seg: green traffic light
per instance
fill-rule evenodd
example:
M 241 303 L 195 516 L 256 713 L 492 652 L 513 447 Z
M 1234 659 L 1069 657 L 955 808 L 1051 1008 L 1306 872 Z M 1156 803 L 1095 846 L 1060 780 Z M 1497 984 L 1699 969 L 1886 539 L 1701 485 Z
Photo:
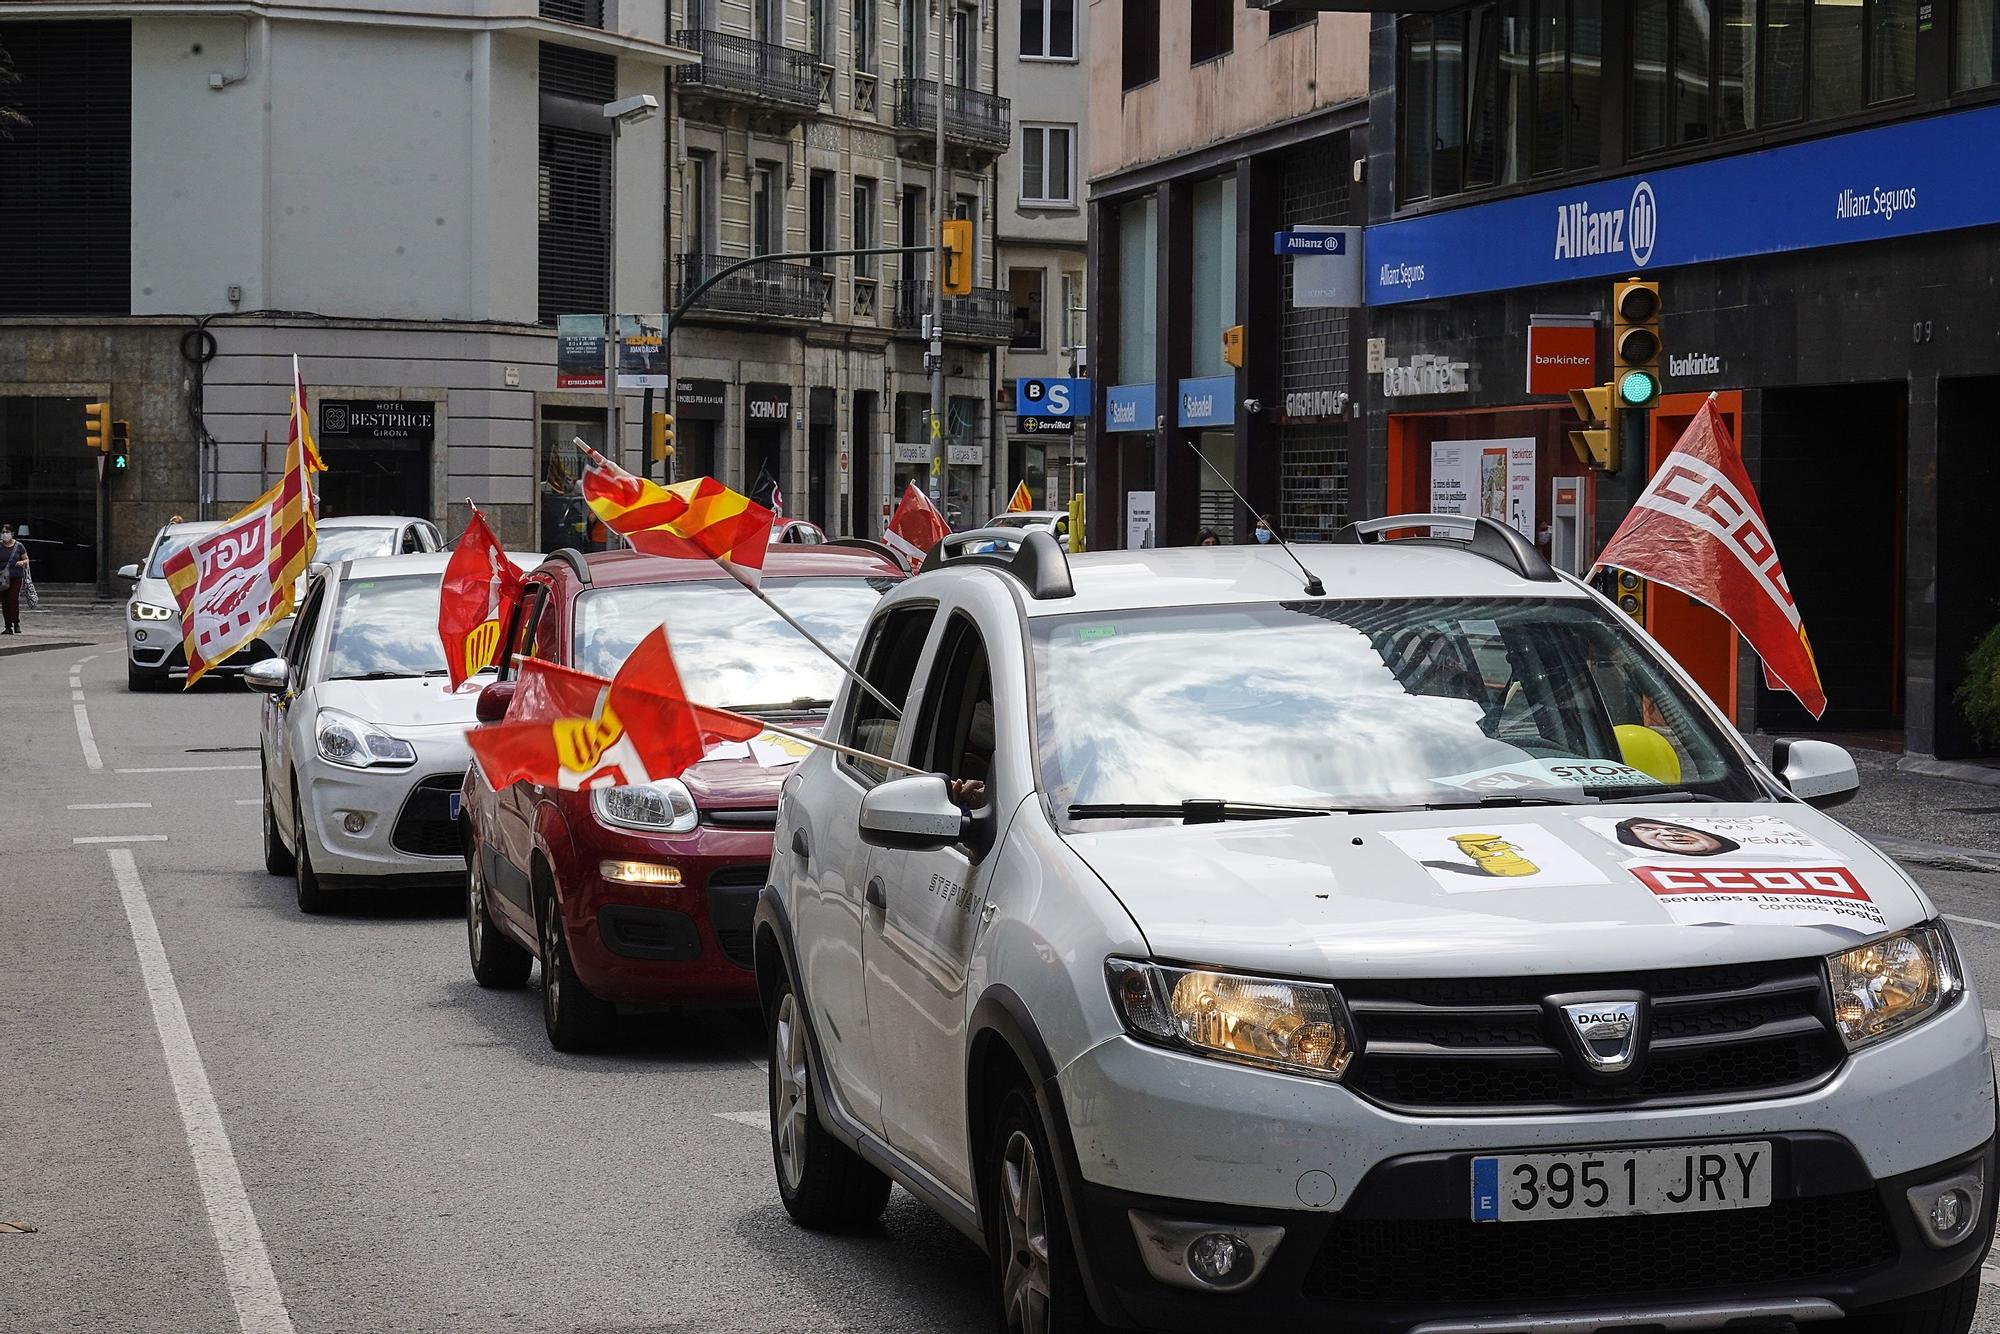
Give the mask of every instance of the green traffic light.
M 111 467 L 114 472 L 121 472 L 127 470 L 128 464 L 128 456 L 125 452 L 121 451 L 113 454 L 111 461 Z
M 1628 406 L 1637 407 L 1649 405 L 1659 394 L 1660 385 L 1652 373 L 1642 370 L 1630 370 L 1621 375 L 1618 382 L 1618 391 L 1621 402 Z

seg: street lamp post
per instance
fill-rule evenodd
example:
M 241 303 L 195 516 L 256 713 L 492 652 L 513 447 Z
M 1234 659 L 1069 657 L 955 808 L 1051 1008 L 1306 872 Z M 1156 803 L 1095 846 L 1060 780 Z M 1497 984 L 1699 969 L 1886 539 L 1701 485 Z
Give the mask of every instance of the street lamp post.
M 650 94 L 638 94 L 601 105 L 602 114 L 610 122 L 611 142 L 606 223 L 607 241 L 607 295 L 605 319 L 607 435 L 605 448 L 606 456 L 623 465 L 618 395 L 620 340 L 617 279 L 617 227 L 619 147 L 623 125 L 644 121 L 659 109 L 659 100 Z

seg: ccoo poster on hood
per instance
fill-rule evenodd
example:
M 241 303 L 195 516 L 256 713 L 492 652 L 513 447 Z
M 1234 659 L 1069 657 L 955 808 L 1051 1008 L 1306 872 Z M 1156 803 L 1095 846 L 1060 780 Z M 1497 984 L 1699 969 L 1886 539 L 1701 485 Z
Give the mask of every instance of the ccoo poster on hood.
M 1580 821 L 1588 830 L 1618 847 L 1625 870 L 1647 888 L 1675 922 L 1685 925 L 1816 925 L 1867 933 L 1884 928 L 1887 919 L 1849 864 L 1839 855 L 1779 815 L 1700 816 L 1675 814 L 1672 818 L 1643 814 L 1617 819 L 1592 815 Z

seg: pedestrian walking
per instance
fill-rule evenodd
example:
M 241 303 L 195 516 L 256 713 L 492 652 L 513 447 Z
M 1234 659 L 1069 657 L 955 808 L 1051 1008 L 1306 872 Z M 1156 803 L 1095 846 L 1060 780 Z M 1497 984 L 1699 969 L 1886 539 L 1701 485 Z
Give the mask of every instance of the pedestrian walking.
M 21 600 L 30 578 L 30 563 L 25 544 L 17 539 L 12 527 L 0 529 L 0 613 L 4 613 L 4 635 L 20 634 L 20 614 Z

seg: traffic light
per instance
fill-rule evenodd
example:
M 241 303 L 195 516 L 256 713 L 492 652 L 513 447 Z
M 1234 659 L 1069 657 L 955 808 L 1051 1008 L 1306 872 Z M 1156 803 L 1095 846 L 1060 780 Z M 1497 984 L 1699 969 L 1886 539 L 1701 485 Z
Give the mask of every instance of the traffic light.
M 1615 283 L 1613 303 L 1614 325 L 1613 356 L 1618 407 L 1630 409 L 1648 408 L 1658 399 L 1661 388 L 1660 365 L 1661 346 L 1661 290 L 1658 282 L 1632 279 Z
M 943 221 L 941 243 L 943 272 L 942 291 L 951 295 L 966 295 L 972 291 L 974 266 L 973 247 L 973 222 L 969 219 L 947 219 Z
M 110 403 L 103 401 L 86 403 L 84 428 L 86 447 L 101 453 L 108 451 L 111 441 Z
M 1639 575 L 1627 570 L 1613 569 L 1605 572 L 1605 590 L 1621 610 L 1642 627 L 1645 623 L 1645 608 L 1647 592 L 1647 582 Z
M 1573 449 L 1581 462 L 1604 471 L 1617 471 L 1620 457 L 1618 435 L 1614 429 L 1613 408 L 1614 384 L 1568 391 L 1569 397 L 1583 424 L 1581 428 L 1569 430 L 1568 436 Z
M 674 417 L 668 412 L 653 412 L 649 422 L 649 458 L 656 463 L 671 457 L 674 451 Z
M 112 422 L 112 441 L 109 453 L 109 469 L 115 473 L 121 473 L 127 470 L 129 466 L 131 429 L 129 421 L 122 419 Z

